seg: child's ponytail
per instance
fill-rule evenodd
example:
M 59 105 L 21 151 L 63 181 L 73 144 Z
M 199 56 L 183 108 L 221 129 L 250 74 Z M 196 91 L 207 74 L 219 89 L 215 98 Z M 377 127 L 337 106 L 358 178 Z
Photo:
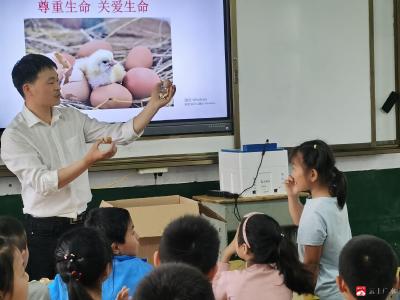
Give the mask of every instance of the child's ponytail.
M 347 185 L 347 181 L 345 175 L 335 167 L 333 167 L 332 174 L 332 178 L 329 187 L 330 194 L 337 197 L 338 206 L 339 206 L 341 210 L 344 206 L 346 202 Z
M 107 272 L 107 268 L 112 262 L 112 252 L 108 242 L 105 239 L 97 230 L 83 227 L 74 229 L 65 233 L 61 236 L 55 251 L 56 261 L 56 268 L 62 279 L 66 284 L 68 288 L 68 296 L 70 300 L 92 300 L 92 297 L 88 294 L 88 289 L 101 289 L 103 277 Z
M 68 255 L 64 256 L 65 262 L 64 261 L 66 271 L 60 274 L 63 280 L 67 285 L 68 289 L 68 298 L 71 300 L 92 300 L 91 296 L 88 293 L 85 288 L 82 284 L 81 279 L 82 281 L 82 273 L 78 270 L 81 269 L 80 264 L 84 262 L 84 258 L 76 257 L 73 253 Z
M 277 267 L 281 274 L 283 275 L 285 284 L 290 290 L 294 291 L 299 294 L 312 294 L 314 291 L 314 287 L 312 283 L 313 276 L 312 275 L 299 260 L 296 248 L 292 242 L 283 236 L 279 244 L 278 248 Z

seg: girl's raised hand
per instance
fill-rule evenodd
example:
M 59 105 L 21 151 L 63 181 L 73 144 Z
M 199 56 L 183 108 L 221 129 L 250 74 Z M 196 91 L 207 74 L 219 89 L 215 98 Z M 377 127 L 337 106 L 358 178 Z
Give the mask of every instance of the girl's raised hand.
M 131 299 L 128 294 L 129 290 L 128 288 L 124 286 L 119 292 L 117 295 L 117 296 L 116 300 L 129 300 Z
M 237 237 L 237 231 L 236 234 L 234 238 L 231 242 L 224 250 L 222 254 L 222 262 L 227 263 L 229 262 L 232 256 L 236 253 Z
M 299 193 L 296 188 L 294 179 L 293 177 L 289 175 L 287 179 L 285 181 L 285 187 L 288 197 L 298 197 Z

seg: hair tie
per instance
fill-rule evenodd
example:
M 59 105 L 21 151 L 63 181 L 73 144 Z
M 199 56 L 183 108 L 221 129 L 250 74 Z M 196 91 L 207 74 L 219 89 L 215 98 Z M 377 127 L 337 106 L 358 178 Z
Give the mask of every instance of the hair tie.
M 74 270 L 74 271 L 71 272 L 71 278 L 77 281 L 79 281 L 82 275 L 82 273 Z
M 282 233 L 280 233 L 280 237 L 278 245 L 279 244 L 280 245 L 282 241 L 285 237 L 286 236 Z
M 68 259 L 71 263 L 75 260 L 76 256 L 72 253 L 68 253 L 70 254 L 65 254 L 63 257 L 65 261 L 68 261 Z
M 313 147 L 315 149 L 317 149 L 317 144 L 314 144 Z

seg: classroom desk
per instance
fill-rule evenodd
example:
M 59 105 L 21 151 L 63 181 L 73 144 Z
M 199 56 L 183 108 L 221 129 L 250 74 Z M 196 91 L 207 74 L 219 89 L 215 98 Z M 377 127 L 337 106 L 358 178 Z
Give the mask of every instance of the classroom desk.
M 284 229 L 286 228 L 293 229 L 294 226 L 289 214 L 286 194 L 279 194 L 275 195 L 246 197 L 240 197 L 238 200 L 238 207 L 241 217 L 250 212 L 256 211 L 265 213 L 277 220 Z M 229 231 L 235 231 L 239 223 L 233 212 L 234 208 L 234 199 L 202 195 L 193 196 L 193 199 L 198 201 L 215 211 L 227 221 L 226 223 L 217 220 L 207 219 L 218 229 L 220 240 L 220 253 L 227 245 L 228 239 L 227 235 Z M 300 196 L 306 196 L 306 194 Z

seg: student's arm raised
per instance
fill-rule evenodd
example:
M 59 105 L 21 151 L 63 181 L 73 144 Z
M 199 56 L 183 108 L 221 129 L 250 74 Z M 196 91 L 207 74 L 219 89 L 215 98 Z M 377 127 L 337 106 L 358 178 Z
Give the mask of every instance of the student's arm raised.
M 299 199 L 299 194 L 295 190 L 295 184 L 294 180 L 292 176 L 289 176 L 285 181 L 285 187 L 287 192 L 288 198 L 289 213 L 291 217 L 293 222 L 295 225 L 299 225 L 301 214 L 302 216 L 303 206 Z

